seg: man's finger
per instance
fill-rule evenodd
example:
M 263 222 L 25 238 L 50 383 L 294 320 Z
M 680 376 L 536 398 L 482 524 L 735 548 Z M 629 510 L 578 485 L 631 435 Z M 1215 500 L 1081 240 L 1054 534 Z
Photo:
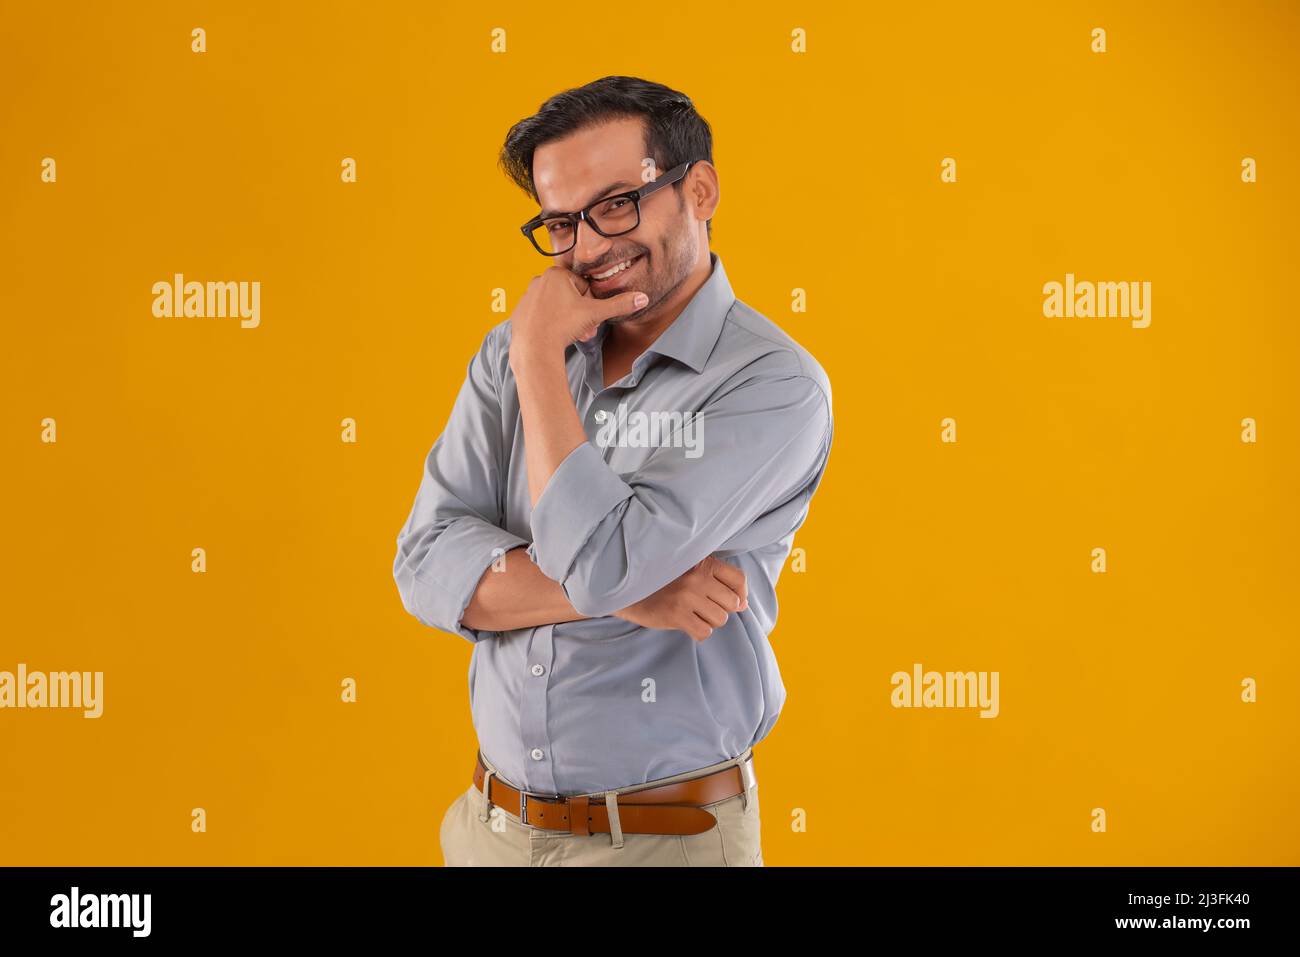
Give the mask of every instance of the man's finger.
M 726 623 L 729 611 L 721 607 L 714 601 L 710 600 L 706 597 L 701 597 L 693 608 L 695 614 L 706 621 L 712 627 L 720 627 Z
M 723 561 L 715 560 L 712 565 L 712 573 L 715 578 L 725 584 L 744 600 L 747 596 L 747 586 L 744 574 L 741 570 Z
M 565 270 L 569 279 L 577 292 L 581 295 L 585 297 L 587 296 L 590 284 L 586 279 L 579 274 L 569 270 Z
M 697 641 L 702 641 L 708 638 L 712 634 L 713 628 L 703 619 L 697 615 L 693 615 L 694 621 L 694 625 L 687 628 L 688 635 Z
M 739 594 L 730 587 L 715 578 L 710 585 L 706 586 L 705 593 L 709 599 L 729 613 L 740 610 L 742 602 Z
M 648 297 L 645 293 L 638 291 L 630 291 L 605 299 L 591 299 L 591 315 L 599 321 L 629 314 L 645 306 L 648 302 Z
M 596 323 L 590 327 L 587 331 L 579 334 L 578 339 L 580 341 L 586 341 L 592 339 L 596 334 L 601 323 Z

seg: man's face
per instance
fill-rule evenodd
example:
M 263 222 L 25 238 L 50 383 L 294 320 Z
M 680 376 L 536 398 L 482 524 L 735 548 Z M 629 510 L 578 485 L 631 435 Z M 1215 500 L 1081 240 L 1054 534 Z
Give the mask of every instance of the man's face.
M 640 205 L 640 224 L 628 234 L 612 237 L 600 236 L 586 222 L 579 224 L 575 248 L 553 259 L 589 283 L 588 296 L 605 298 L 636 289 L 650 296 L 647 307 L 609 321 L 623 322 L 647 315 L 687 278 L 699 255 L 699 222 L 689 215 L 681 191 L 684 181 L 651 194 Z M 644 120 L 632 116 L 589 127 L 537 148 L 533 161 L 534 184 L 543 210 L 573 212 L 604 196 L 642 188 L 642 161 L 645 151 Z M 591 278 L 629 259 L 632 264 L 604 280 Z

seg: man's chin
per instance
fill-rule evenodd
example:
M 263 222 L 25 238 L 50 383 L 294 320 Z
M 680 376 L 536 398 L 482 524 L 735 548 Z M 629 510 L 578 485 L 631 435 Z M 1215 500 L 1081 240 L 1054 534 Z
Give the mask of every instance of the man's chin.
M 636 320 L 643 318 L 650 308 L 651 304 L 627 314 L 611 318 L 605 321 L 611 324 L 621 324 Z

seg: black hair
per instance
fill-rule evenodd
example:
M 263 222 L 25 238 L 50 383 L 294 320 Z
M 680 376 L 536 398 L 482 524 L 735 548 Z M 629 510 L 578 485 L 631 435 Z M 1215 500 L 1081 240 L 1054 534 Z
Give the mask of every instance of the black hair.
M 642 116 L 645 122 L 645 155 L 654 159 L 656 171 L 663 172 L 689 160 L 712 160 L 712 137 L 709 125 L 698 113 L 689 97 L 664 85 L 635 77 L 612 75 L 554 95 L 542 104 L 537 113 L 514 124 L 509 131 L 498 161 L 506 175 L 535 200 L 539 200 L 533 179 L 532 167 L 534 154 L 538 147 L 583 128 L 617 118 Z M 711 219 L 706 222 L 707 235 L 711 238 Z M 680 187 L 683 182 L 679 180 L 672 188 Z

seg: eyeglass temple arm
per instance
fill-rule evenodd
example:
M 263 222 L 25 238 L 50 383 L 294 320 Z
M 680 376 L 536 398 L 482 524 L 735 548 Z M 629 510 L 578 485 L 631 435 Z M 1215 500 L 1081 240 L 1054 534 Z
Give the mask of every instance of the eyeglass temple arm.
M 680 165 L 681 171 L 670 176 L 666 174 L 653 180 L 637 191 L 639 196 L 643 197 L 654 192 L 656 190 L 679 180 L 685 176 L 694 161 L 688 161 Z
M 650 182 L 638 190 L 630 191 L 636 193 L 639 198 L 643 198 L 661 187 L 669 185 L 685 176 L 695 161 L 688 161 L 683 164 L 679 164 L 682 168 L 680 173 L 670 176 L 662 176 Z M 527 235 L 534 228 L 542 223 L 544 218 L 539 214 L 521 226 L 521 231 Z M 566 214 L 562 217 L 556 216 L 546 218 L 567 218 L 576 225 L 583 217 L 583 211 Z M 598 200 L 590 206 L 596 205 L 605 200 Z M 605 197 L 611 199 L 617 197 Z

